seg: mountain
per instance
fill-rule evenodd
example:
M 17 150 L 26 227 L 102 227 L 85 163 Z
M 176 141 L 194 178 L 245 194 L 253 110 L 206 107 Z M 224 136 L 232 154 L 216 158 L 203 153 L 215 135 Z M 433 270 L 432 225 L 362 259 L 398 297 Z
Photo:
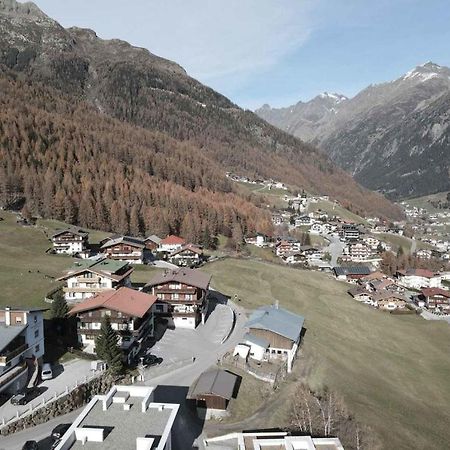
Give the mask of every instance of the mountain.
M 101 159 L 101 150 L 116 158 L 125 171 L 140 170 L 155 178 L 154 183 L 164 180 L 197 195 L 202 188 L 216 194 L 242 196 L 225 178 L 225 172 L 230 171 L 253 177 L 273 178 L 314 193 L 328 194 L 356 212 L 395 218 L 401 214 L 398 208 L 381 196 L 364 189 L 315 148 L 268 124 L 250 111 L 244 111 L 223 96 L 192 78 L 177 64 L 119 40 L 102 40 L 91 30 L 76 28 L 65 29 L 31 3 L 18 3 L 13 0 L 0 0 L 0 64 L 5 68 L 1 71 L 4 87 L 16 90 L 25 89 L 32 98 L 30 109 L 26 96 L 19 96 L 16 104 L 6 98 L 7 108 L 24 109 L 36 119 L 27 122 L 31 128 L 24 145 L 33 145 L 34 151 L 43 151 L 46 158 L 54 158 L 56 167 L 61 140 L 76 152 L 84 153 L 80 157 L 87 164 L 86 146 L 76 145 L 80 142 L 96 142 L 92 150 Z M 40 177 L 48 168 L 36 163 L 35 158 L 23 151 L 21 162 L 15 161 L 11 150 L 2 150 L 5 154 L 0 166 L 7 175 L 13 166 L 17 178 L 14 188 L 17 197 L 25 193 L 25 178 L 20 176 L 20 164 L 25 164 Z M 249 204 L 255 204 L 255 197 L 242 199 L 248 204 L 243 208 L 246 212 L 234 210 L 233 215 L 244 231 L 252 223 Z M 43 134 L 48 127 L 34 128 L 41 118 L 49 116 L 62 125 L 56 132 L 54 138 L 49 139 Z M 135 137 L 130 140 L 140 147 L 113 148 L 112 130 Z M 74 127 L 80 135 L 87 124 L 80 120 L 79 111 L 84 111 L 90 118 L 88 130 L 95 136 L 78 136 L 76 141 L 69 122 L 75 119 Z M 159 207 L 166 211 L 165 221 L 172 231 L 180 231 L 180 217 L 169 219 L 167 209 L 159 199 Z M 65 176 L 79 179 L 76 167 L 64 164 Z M 146 144 L 141 137 L 148 132 L 152 133 L 150 149 L 145 153 Z M 184 174 L 179 165 L 184 151 L 189 164 Z M 119 189 L 113 188 L 108 201 L 101 199 L 106 210 Z M 18 141 L 11 142 L 13 123 L 6 148 L 21 147 Z M 156 158 L 164 160 L 163 168 L 155 172 Z M 95 202 L 102 194 L 102 188 L 96 187 L 93 194 Z M 61 175 L 56 173 L 54 191 L 60 187 Z M 143 223 L 142 205 L 138 205 L 138 222 Z M 114 120 L 113 125 L 102 126 L 107 118 Z M 116 138 L 114 145 L 125 145 L 123 139 Z M 170 168 L 176 152 L 176 171 Z M 74 201 L 82 194 L 73 189 Z M 0 127 L 0 139 L 5 139 L 5 131 Z M 45 144 L 36 146 L 37 135 Z M 230 228 L 227 224 L 219 227 L 221 232 Z M 35 211 L 41 212 L 40 204 L 34 204 Z M 51 104 L 59 105 L 59 109 L 52 111 Z M 264 222 L 266 216 L 261 212 L 258 216 Z M 214 168 L 209 175 L 205 168 Z M 16 110 L 13 117 L 20 118 Z M 52 214 L 51 207 L 45 214 Z M 140 203 L 147 203 L 140 197 Z
M 450 189 L 450 69 L 430 62 L 415 68 L 396 80 L 368 87 L 349 100 L 338 96 L 335 102 L 322 110 L 323 114 L 310 115 L 307 109 L 319 104 L 320 96 L 307 103 L 300 103 L 290 108 L 272 109 L 265 105 L 256 112 L 260 117 L 298 137 L 319 146 L 337 164 L 353 175 L 355 179 L 368 188 L 382 192 L 394 199 L 420 196 Z

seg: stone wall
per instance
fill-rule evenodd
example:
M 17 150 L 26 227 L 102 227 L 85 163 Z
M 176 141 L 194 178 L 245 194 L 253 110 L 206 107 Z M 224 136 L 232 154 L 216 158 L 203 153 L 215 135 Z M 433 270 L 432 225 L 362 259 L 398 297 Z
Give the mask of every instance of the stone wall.
M 129 376 L 118 378 L 106 373 L 98 377 L 85 384 L 79 386 L 63 397 L 60 398 L 22 418 L 4 427 L 1 431 L 1 435 L 5 436 L 46 422 L 51 419 L 61 415 L 66 414 L 79 408 L 88 403 L 93 396 L 97 394 L 105 394 L 115 384 L 131 384 L 131 380 Z

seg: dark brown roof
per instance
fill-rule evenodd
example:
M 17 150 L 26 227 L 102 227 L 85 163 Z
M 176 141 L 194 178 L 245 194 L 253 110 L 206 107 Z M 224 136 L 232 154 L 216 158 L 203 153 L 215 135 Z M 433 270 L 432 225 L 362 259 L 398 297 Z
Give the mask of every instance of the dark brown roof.
M 198 270 L 185 268 L 182 268 L 174 270 L 167 270 L 164 272 L 155 276 L 145 287 L 152 287 L 158 285 L 165 284 L 173 281 L 182 283 L 196 287 L 205 290 L 207 290 L 212 277 L 210 274 L 205 273 Z
M 214 369 L 202 373 L 199 378 L 195 381 L 190 390 L 188 396 L 190 398 L 197 398 L 195 397 L 211 394 L 230 400 L 232 398 L 236 383 L 238 379 L 238 376 L 232 373 L 219 369 Z
M 174 256 L 180 253 L 187 251 L 190 251 L 199 254 L 199 255 L 203 253 L 202 249 L 197 246 L 196 246 L 193 244 L 187 244 L 171 253 L 170 256 Z

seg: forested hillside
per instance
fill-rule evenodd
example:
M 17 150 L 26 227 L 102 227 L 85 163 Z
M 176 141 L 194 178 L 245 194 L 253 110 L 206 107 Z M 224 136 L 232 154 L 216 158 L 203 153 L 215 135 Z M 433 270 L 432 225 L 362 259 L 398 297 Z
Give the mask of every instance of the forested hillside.
M 186 143 L 180 143 L 169 137 L 132 126 L 100 114 L 83 101 L 73 102 L 71 97 L 40 85 L 26 83 L 10 72 L 2 72 L 0 82 L 0 89 L 3 94 L 0 99 L 0 204 L 10 204 L 24 197 L 31 213 L 92 227 L 137 235 L 145 233 L 179 233 L 196 242 L 200 242 L 205 231 L 213 235 L 220 232 L 228 235 L 259 229 L 270 231 L 270 216 L 250 202 L 232 192 L 232 188 L 215 163 L 204 157 L 200 151 Z
M 180 66 L 122 41 L 99 39 L 93 31 L 79 28 L 65 29 L 31 3 L 21 4 L 11 0 L 0 0 L 0 64 L 20 77 L 12 83 L 10 73 L 5 81 L 5 90 L 25 91 L 19 96 L 10 91 L 3 100 L 14 113 L 2 111 L 9 119 L 2 127 L 22 129 L 16 121 L 27 123 L 27 138 L 2 147 L 5 157 L 0 164 L 11 182 L 21 183 L 18 174 L 25 169 L 40 173 L 50 160 L 57 161 L 65 172 L 64 177 L 56 177 L 46 195 L 62 195 L 69 190 L 77 212 L 69 216 L 79 223 L 101 228 L 101 222 L 116 231 L 126 230 L 127 219 L 132 231 L 136 229 L 133 208 L 139 211 L 139 228 L 151 229 L 144 213 L 149 198 L 156 198 L 163 213 L 156 218 L 158 230 L 182 231 L 180 221 L 196 223 L 185 216 L 187 210 L 193 218 L 201 209 L 200 217 L 217 214 L 218 226 L 210 225 L 225 233 L 237 220 L 243 229 L 266 228 L 267 214 L 256 208 L 253 201 L 233 193 L 224 173 L 230 171 L 252 177 L 272 178 L 312 193 L 329 195 L 357 213 L 398 218 L 402 212 L 383 197 L 363 188 L 316 149 L 266 123 L 251 112 L 242 110 L 223 96 L 188 76 Z M 98 191 L 111 198 L 98 203 L 101 211 L 95 211 L 87 218 L 75 188 L 70 189 L 68 179 L 93 185 L 91 197 L 97 207 Z M 36 205 L 37 194 L 32 194 L 26 186 L 30 178 L 22 175 L 24 194 L 33 209 L 45 215 L 56 215 L 54 207 Z M 114 210 L 108 219 L 108 208 L 115 204 L 124 206 L 120 227 Z M 239 219 L 235 220 L 222 210 L 227 203 Z M 73 158 L 58 154 L 66 148 L 73 148 Z M 188 196 L 202 202 L 201 206 L 191 208 Z M 180 208 L 171 200 L 175 198 L 186 199 Z M 49 114 L 54 126 L 41 125 Z M 171 195 L 164 194 L 169 188 L 159 180 L 170 183 Z M 15 144 L 21 149 L 20 157 L 14 153 Z M 129 184 L 125 189 L 122 182 L 123 176 Z M 109 163 L 108 170 L 100 166 Z M 134 196 L 141 198 L 136 205 Z M 124 175 L 111 175 L 117 171 Z

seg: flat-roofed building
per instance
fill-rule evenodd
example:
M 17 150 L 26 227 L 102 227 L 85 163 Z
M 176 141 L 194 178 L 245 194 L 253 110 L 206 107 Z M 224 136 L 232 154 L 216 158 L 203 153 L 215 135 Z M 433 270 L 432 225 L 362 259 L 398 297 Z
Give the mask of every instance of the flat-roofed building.
M 146 386 L 138 386 L 116 385 L 105 395 L 97 395 L 93 397 L 63 436 L 54 450 L 170 450 L 173 425 L 179 409 L 179 404 L 154 402 L 154 387 Z
M 345 450 L 338 438 L 331 437 L 319 438 L 313 438 L 310 436 L 295 436 L 283 431 L 266 432 L 260 431 L 251 432 L 233 433 L 203 440 L 201 450 L 207 449 L 212 450 Z

